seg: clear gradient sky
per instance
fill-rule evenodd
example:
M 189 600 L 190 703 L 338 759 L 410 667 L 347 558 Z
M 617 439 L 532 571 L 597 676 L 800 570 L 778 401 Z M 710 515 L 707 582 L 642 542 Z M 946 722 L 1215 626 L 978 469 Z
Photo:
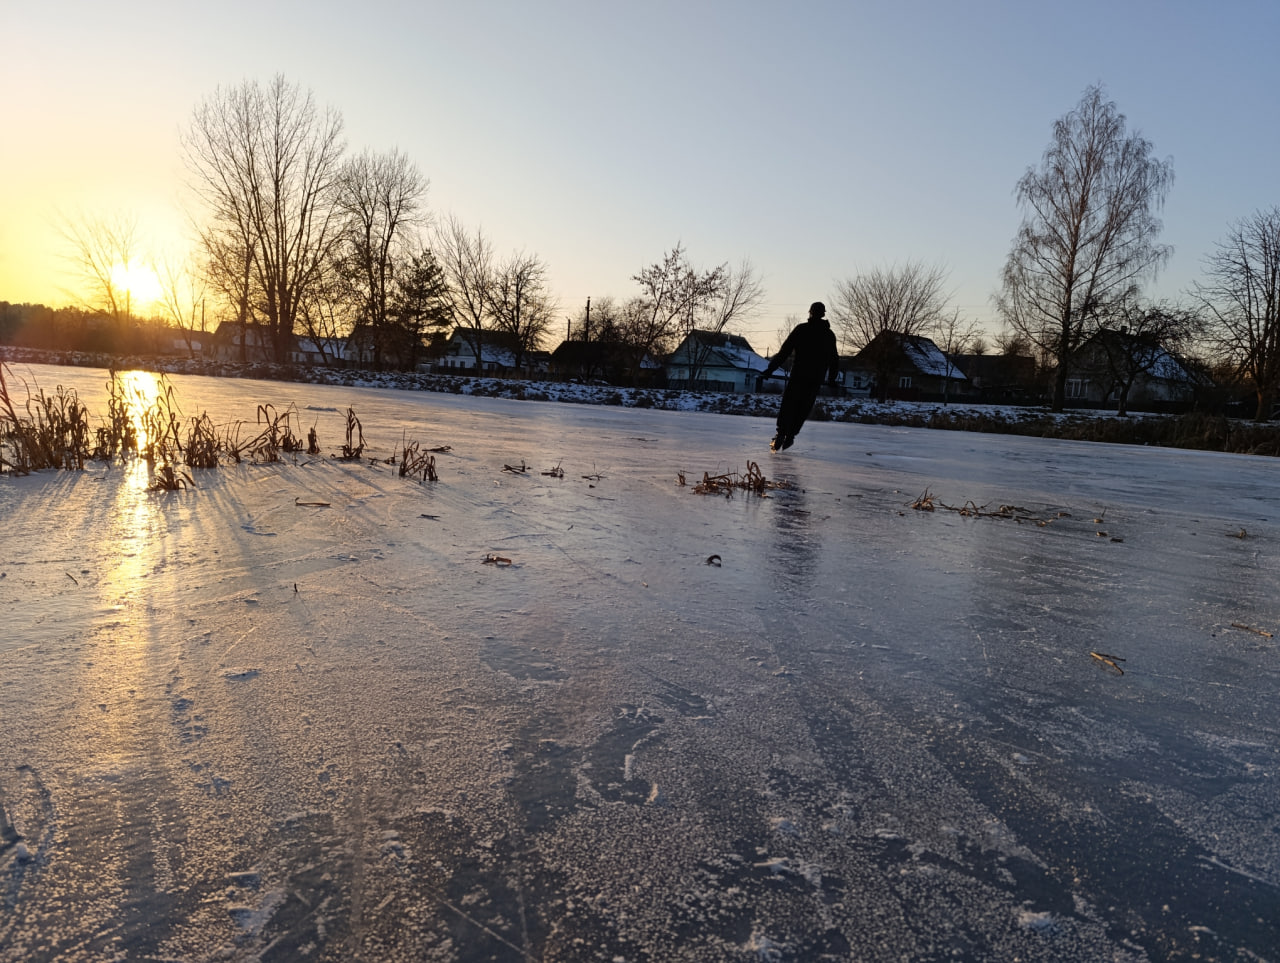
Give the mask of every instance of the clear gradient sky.
M 343 113 L 350 150 L 400 148 L 430 180 L 428 207 L 485 230 L 499 252 L 535 252 L 546 262 L 564 314 L 576 313 L 588 296 L 626 298 L 638 291 L 630 277 L 680 240 L 699 267 L 749 258 L 764 279 L 768 305 L 743 329 L 759 351 L 774 346 L 783 319 L 834 295 L 835 282 L 866 268 L 917 260 L 947 268 L 955 306 L 993 330 L 999 327 L 990 302 L 1020 217 L 1012 194 L 1018 177 L 1041 159 L 1053 121 L 1075 105 L 1086 86 L 1098 81 L 1161 157 L 1172 157 L 1176 179 L 1162 218 L 1175 257 L 1150 293 L 1174 297 L 1200 274 L 1203 259 L 1235 219 L 1280 203 L 1280 102 L 1276 82 L 1277 0 L 1009 0 L 905 0 L 824 2 L 743 0 L 347 2 L 133 0 L 125 3 L 0 0 L 0 300 L 67 304 L 66 246 L 53 227 L 57 213 L 135 214 L 152 252 L 175 254 L 183 247 L 185 190 L 178 136 L 198 103 L 222 86 L 282 74 Z

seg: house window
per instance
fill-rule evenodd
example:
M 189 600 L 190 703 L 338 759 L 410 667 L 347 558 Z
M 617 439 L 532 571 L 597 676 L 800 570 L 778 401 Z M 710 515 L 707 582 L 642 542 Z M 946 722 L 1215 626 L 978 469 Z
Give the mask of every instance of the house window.
M 898 386 L 901 389 L 910 389 L 912 386 L 912 377 L 909 375 L 904 375 L 899 377 Z
M 1087 381 L 1081 378 L 1069 378 L 1066 383 L 1065 390 L 1065 396 L 1069 399 L 1080 399 L 1085 397 Z

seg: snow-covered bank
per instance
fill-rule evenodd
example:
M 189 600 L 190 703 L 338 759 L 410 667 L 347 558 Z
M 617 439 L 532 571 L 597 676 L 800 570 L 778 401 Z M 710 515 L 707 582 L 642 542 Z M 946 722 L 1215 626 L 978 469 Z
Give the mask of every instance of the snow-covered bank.
M 823 422 L 809 424 L 789 453 L 768 454 L 769 425 L 750 419 L 601 406 L 539 405 L 438 393 L 173 376 L 186 410 L 242 417 L 263 402 L 304 411 L 331 451 L 344 407 L 359 410 L 376 455 L 409 437 L 442 447 L 439 483 L 412 483 L 378 462 L 318 457 L 197 472 L 193 490 L 147 493 L 145 474 L 107 467 L 0 479 L 0 802 L 22 840 L 0 850 L 0 960 L 624 960 L 1139 959 L 1268 958 L 1280 942 L 1280 730 L 1275 717 L 1280 585 L 1272 461 L 1238 456 Z M 698 496 L 676 479 L 746 467 L 793 484 L 768 496 Z M 911 507 L 928 489 L 934 511 Z
M 867 396 L 821 396 L 810 418 L 814 421 L 833 421 L 1027 435 L 1039 437 L 1175 447 L 1280 456 L 1280 426 L 1204 415 L 1185 417 L 1135 412 L 1121 418 L 1111 410 L 1073 409 L 1055 414 L 1043 406 L 1007 406 L 958 402 L 879 402 Z M 770 392 L 738 394 L 541 381 L 256 364 L 236 364 L 187 359 L 114 359 L 122 370 L 133 368 L 162 373 L 443 393 L 463 396 L 737 415 L 774 419 L 781 396 Z M 7 357 L 15 364 L 53 363 L 65 368 L 109 363 L 101 357 L 7 349 L 0 349 L 0 361 Z

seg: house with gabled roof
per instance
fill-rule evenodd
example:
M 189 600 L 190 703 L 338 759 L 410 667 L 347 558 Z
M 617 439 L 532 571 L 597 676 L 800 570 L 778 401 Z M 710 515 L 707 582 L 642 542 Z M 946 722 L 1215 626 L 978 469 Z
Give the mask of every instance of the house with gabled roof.
M 448 372 L 491 375 L 507 375 L 515 373 L 517 356 L 523 358 L 521 373 L 542 372 L 548 368 L 550 356 L 546 351 L 527 349 L 518 352 L 519 346 L 511 332 L 486 329 L 478 331 L 474 327 L 457 326 L 451 332 L 439 357 L 432 370 Z
M 661 382 L 662 364 L 647 353 L 641 353 L 637 359 L 637 348 L 620 340 L 565 340 L 549 356 L 548 368 L 552 377 L 559 380 L 592 383 L 651 385 Z
M 1126 330 L 1103 328 L 1090 337 L 1075 353 L 1068 367 L 1066 383 L 1066 398 L 1069 403 L 1092 405 L 1115 404 L 1122 415 L 1130 406 L 1160 409 L 1193 403 L 1199 395 L 1213 387 L 1213 382 L 1203 373 L 1185 364 L 1154 338 L 1131 334 Z
M 274 361 L 274 352 L 272 336 L 269 327 L 251 322 L 221 321 L 206 345 L 206 355 L 213 360 L 228 362 L 259 363 Z
M 971 397 L 974 390 L 967 377 L 929 337 L 885 331 L 878 334 L 857 354 L 841 363 L 847 386 L 855 390 L 870 388 L 872 394 L 882 399 L 915 400 Z
M 295 336 L 291 359 L 293 363 L 311 366 L 335 366 L 343 364 L 349 339 L 334 337 L 325 337 Z
M 688 388 L 736 393 L 755 391 L 757 379 L 768 366 L 768 360 L 755 352 L 745 338 L 740 335 L 695 329 L 686 336 L 668 358 L 666 363 L 668 386 L 674 388 Z
M 997 353 L 999 354 L 961 354 L 951 356 L 952 362 L 961 369 L 968 378 L 977 394 L 977 400 L 985 403 L 1026 404 L 1038 401 L 1044 393 L 1044 385 L 1038 378 L 1037 366 L 1034 357 L 1027 355 Z

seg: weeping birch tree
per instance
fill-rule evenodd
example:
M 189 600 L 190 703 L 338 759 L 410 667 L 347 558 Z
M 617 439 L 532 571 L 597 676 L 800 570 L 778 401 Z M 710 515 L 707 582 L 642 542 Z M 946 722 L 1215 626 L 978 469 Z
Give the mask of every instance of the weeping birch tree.
M 1157 243 L 1162 224 L 1157 216 L 1173 181 L 1172 162 L 1154 158 L 1152 144 L 1127 128 L 1125 118 L 1097 85 L 1089 87 L 1076 107 L 1054 123 L 1052 139 L 1038 168 L 1029 168 L 1017 184 L 1016 197 L 1024 216 L 1005 266 L 996 305 L 1006 323 L 1046 353 L 1056 364 L 1052 406 L 1056 412 L 1064 408 L 1066 383 L 1072 356 L 1115 306 L 1133 300 L 1171 255 L 1171 247 Z

